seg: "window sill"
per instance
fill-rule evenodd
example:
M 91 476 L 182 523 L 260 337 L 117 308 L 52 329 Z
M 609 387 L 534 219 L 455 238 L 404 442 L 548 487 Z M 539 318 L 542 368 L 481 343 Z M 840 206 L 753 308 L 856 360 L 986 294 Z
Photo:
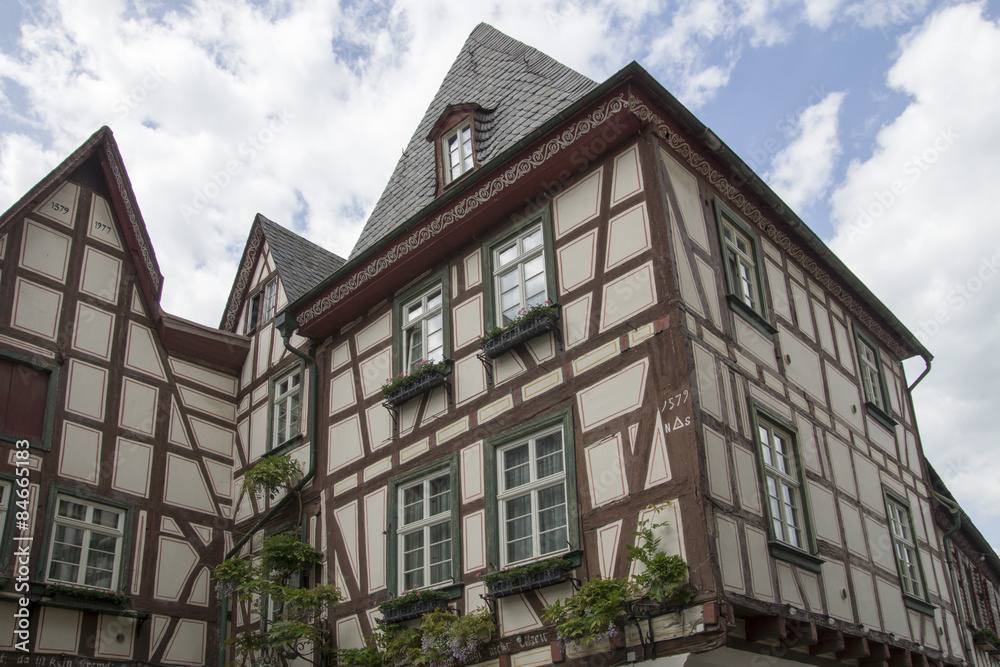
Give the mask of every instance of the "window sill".
M 908 609 L 933 617 L 935 614 L 935 607 L 926 601 L 903 592 L 903 600 L 904 604 Z
M 18 442 L 28 440 L 30 450 L 50 451 L 50 443 L 42 441 L 34 440 L 27 438 L 8 435 L 4 434 L 0 434 L 0 441 L 8 442 L 16 444 Z
M 809 571 L 817 574 L 821 573 L 821 566 L 824 561 L 820 558 L 795 547 L 774 540 L 767 542 L 771 556 L 777 559 L 785 561 Z
M 263 458 L 286 455 L 303 440 L 303 434 L 299 434 L 283 442 L 279 445 L 267 451 Z
M 749 307 L 736 296 L 732 294 L 728 294 L 727 299 L 730 309 L 739 315 L 752 326 L 764 335 L 769 337 L 777 333 L 778 329 L 771 324 L 759 313 Z
M 866 413 L 891 432 L 894 433 L 897 422 L 891 418 L 891 416 L 885 412 L 872 402 L 865 402 Z

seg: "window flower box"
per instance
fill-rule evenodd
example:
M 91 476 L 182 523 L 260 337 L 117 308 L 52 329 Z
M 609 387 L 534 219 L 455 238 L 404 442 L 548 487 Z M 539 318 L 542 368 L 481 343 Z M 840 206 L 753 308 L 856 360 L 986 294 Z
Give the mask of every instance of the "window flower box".
M 495 598 L 504 597 L 557 584 L 566 581 L 569 577 L 569 572 L 572 566 L 569 560 L 561 558 L 556 558 L 529 564 L 503 571 L 490 574 L 483 578 L 487 586 L 487 596 Z
M 557 330 L 558 324 L 558 307 L 547 301 L 524 311 L 519 317 L 503 328 L 495 327 L 488 332 L 478 342 L 484 356 L 490 359 L 494 359 L 513 348 L 545 333 Z
M 416 397 L 446 384 L 448 371 L 446 362 L 419 362 L 410 374 L 401 374 L 387 382 L 382 388 L 385 405 L 390 408 L 396 408 Z
M 122 592 L 117 592 L 110 590 L 97 589 L 60 584 L 50 584 L 45 587 L 45 593 L 57 601 L 79 603 L 92 606 L 107 608 L 120 608 L 126 606 L 129 601 L 129 596 Z
M 973 633 L 974 644 L 982 650 L 988 653 L 1000 653 L 1000 637 L 992 629 L 977 629 Z
M 383 623 L 396 623 L 420 617 L 431 611 L 446 607 L 449 602 L 449 597 L 444 591 L 427 590 L 423 591 L 414 591 L 386 601 L 379 606 Z

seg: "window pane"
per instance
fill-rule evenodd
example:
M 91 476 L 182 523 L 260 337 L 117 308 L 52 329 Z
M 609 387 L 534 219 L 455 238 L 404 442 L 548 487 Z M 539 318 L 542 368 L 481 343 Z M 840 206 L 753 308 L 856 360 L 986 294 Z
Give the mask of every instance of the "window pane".
M 517 256 L 517 245 L 515 243 L 497 252 L 497 262 L 499 266 L 503 266 L 514 260 Z
M 539 438 L 536 442 L 536 452 L 537 460 L 536 471 L 537 479 L 541 479 L 563 471 L 562 440 L 562 436 L 561 432 L 556 432 Z
M 504 490 L 512 489 L 530 482 L 529 447 L 527 443 L 522 445 L 504 450 L 503 454 L 504 482 Z
M 538 247 L 542 244 L 543 237 L 541 228 L 539 227 L 531 233 L 523 238 L 522 245 L 523 252 L 527 252 Z
M 53 560 L 50 566 L 49 573 L 49 578 L 54 580 L 76 582 L 79 575 L 79 567 L 71 564 L 63 563 Z
M 429 481 L 430 489 L 429 505 L 430 504 L 429 516 L 433 516 L 450 511 L 450 476 L 443 476 Z
M 404 525 L 423 519 L 423 484 L 405 489 L 403 493 L 403 521 Z
M 82 521 L 86 519 L 87 506 L 62 499 L 59 500 L 58 515 L 64 517 Z

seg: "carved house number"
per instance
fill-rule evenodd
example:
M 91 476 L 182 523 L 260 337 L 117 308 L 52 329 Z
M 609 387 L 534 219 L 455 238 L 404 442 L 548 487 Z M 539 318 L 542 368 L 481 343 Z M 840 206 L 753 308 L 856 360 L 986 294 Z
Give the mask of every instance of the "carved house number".
M 668 398 L 663 405 L 662 411 L 667 412 L 671 412 L 685 404 L 689 403 L 690 396 L 688 389 Z M 669 433 L 691 425 L 692 417 L 689 415 L 683 418 L 677 415 L 672 424 L 668 422 L 664 424 L 665 433 Z

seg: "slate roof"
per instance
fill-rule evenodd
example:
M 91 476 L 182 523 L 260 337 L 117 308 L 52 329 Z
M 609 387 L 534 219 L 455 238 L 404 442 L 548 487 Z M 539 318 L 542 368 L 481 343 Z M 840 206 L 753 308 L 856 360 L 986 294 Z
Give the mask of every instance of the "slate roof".
M 344 264 L 345 260 L 259 214 L 257 218 L 267 240 L 284 289 L 289 302 L 294 302 Z
M 436 182 L 434 145 L 426 138 L 447 106 L 453 104 L 476 103 L 482 108 L 475 115 L 476 129 L 476 158 L 479 165 L 484 164 L 595 87 L 595 82 L 538 51 L 483 23 L 476 27 L 462 48 L 406 148 L 351 253 L 351 259 L 366 250 L 433 200 L 436 195 Z

